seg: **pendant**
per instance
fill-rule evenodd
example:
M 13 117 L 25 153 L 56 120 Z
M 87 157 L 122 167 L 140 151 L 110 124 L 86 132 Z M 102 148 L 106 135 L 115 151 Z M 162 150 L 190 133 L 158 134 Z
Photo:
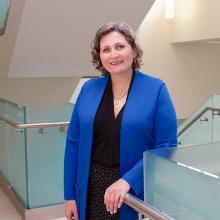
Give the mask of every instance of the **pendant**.
M 114 105 L 118 106 L 120 103 L 118 100 L 114 100 Z

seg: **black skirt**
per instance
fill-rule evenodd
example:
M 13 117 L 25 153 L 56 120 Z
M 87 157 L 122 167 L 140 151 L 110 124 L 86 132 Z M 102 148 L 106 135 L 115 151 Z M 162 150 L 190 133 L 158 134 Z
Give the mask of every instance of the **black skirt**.
M 119 220 L 120 218 L 120 214 L 118 209 L 117 213 L 112 215 L 108 212 L 107 213 L 106 207 L 104 203 L 104 195 L 107 188 L 113 183 L 118 180 L 120 175 L 120 171 L 119 167 L 108 167 L 98 164 L 92 163 L 91 165 L 88 189 L 87 200 L 87 220 Z

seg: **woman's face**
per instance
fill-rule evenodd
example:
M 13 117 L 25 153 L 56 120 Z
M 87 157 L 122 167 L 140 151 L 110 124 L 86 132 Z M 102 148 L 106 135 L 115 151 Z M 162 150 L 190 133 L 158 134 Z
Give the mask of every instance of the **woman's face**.
M 136 54 L 130 45 L 122 34 L 118 32 L 114 31 L 114 32 L 109 33 L 102 37 L 100 41 L 100 57 L 103 67 L 111 74 L 113 74 L 132 73 L 132 66 L 133 60 L 136 55 Z

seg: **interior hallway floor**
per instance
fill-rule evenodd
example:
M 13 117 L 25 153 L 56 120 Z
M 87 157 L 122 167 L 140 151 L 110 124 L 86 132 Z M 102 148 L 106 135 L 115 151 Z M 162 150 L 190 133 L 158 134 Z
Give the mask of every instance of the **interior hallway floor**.
M 0 186 L 0 220 L 22 220 L 22 219 L 15 208 L 14 207 L 6 195 L 1 188 Z
M 22 220 L 22 219 L 19 214 L 10 201 L 0 186 L 0 220 Z M 64 218 L 48 219 L 49 220 L 66 220 L 65 216 Z

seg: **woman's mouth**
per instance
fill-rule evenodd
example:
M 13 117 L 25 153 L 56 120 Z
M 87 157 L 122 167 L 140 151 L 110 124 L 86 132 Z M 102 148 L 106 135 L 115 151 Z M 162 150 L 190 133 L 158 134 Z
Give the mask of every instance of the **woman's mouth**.
M 124 61 L 113 61 L 115 62 L 110 62 L 111 65 L 117 65 L 122 63 Z

